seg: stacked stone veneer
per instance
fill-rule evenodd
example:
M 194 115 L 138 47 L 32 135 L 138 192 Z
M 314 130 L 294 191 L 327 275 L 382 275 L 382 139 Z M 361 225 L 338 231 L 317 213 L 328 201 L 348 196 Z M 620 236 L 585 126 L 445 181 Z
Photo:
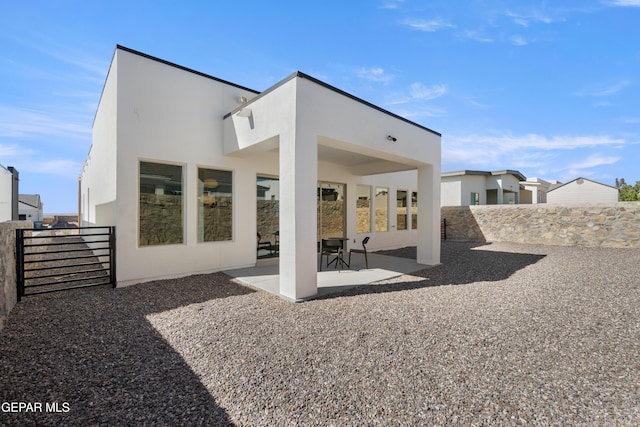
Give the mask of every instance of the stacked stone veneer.
M 470 241 L 489 241 L 574 246 L 640 248 L 640 203 L 635 202 L 608 204 L 606 205 L 515 205 L 452 207 L 442 207 L 441 215 L 446 221 L 447 240 Z
M 17 288 L 16 265 L 15 251 L 16 247 L 16 229 L 23 228 L 33 228 L 33 222 L 29 221 L 7 221 L 0 224 L 0 330 L 4 327 L 8 315 L 10 311 L 15 305 L 17 301 Z M 30 230 L 26 235 L 31 236 Z

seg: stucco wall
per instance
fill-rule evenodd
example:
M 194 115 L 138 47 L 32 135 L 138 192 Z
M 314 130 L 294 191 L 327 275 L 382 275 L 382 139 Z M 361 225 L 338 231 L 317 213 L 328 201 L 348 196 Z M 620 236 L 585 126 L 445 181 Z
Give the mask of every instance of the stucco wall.
M 33 222 L 29 221 L 7 221 L 0 224 L 0 316 L 0 330 L 4 327 L 8 314 L 15 305 L 17 301 L 16 276 L 15 250 L 16 244 L 16 229 L 33 228 Z
M 447 220 L 447 239 L 463 241 L 497 241 L 571 246 L 569 245 L 587 246 L 640 248 L 640 204 L 632 201 L 599 205 L 541 205 L 442 207 L 441 216 Z
M 618 191 L 616 188 L 581 178 L 556 188 L 547 193 L 547 203 L 552 204 L 577 204 L 600 203 L 614 203 L 618 201 Z

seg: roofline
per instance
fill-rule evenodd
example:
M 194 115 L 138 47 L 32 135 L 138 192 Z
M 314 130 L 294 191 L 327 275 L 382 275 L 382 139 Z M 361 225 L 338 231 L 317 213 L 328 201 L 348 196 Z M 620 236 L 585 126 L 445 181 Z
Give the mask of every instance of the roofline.
M 516 170 L 501 170 L 497 171 L 494 171 L 490 173 L 493 175 L 504 175 L 509 174 L 514 176 L 520 180 L 520 181 L 524 181 L 527 179 L 526 178 L 523 174 Z
M 451 177 L 458 176 L 471 175 L 475 175 L 490 176 L 491 172 L 484 171 L 470 170 L 459 170 L 461 171 L 457 171 L 445 172 L 441 173 L 441 177 Z
M 609 187 L 618 191 L 619 191 L 619 189 L 613 186 L 596 181 L 587 178 L 581 177 L 579 177 L 572 180 L 557 186 L 548 190 L 547 193 L 555 190 L 580 179 L 592 182 L 593 183 Z
M 364 100 L 338 88 L 300 71 L 296 71 L 274 85 L 262 92 L 257 96 L 228 113 L 222 118 L 225 119 L 242 109 L 288 82 L 296 78 L 304 78 L 323 87 L 353 100 L 369 107 L 385 114 L 434 134 L 441 138 L 442 134 L 431 129 L 382 108 L 374 104 Z

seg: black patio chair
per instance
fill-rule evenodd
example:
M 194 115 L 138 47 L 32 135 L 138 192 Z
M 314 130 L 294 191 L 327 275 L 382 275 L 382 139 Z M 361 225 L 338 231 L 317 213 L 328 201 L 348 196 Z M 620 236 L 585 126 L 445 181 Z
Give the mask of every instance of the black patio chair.
M 368 262 L 366 245 L 371 237 L 368 236 L 363 239 L 362 244 L 363 249 L 351 249 L 349 252 L 349 264 L 351 264 L 351 254 L 353 253 L 357 253 L 364 254 L 365 258 L 365 263 L 367 270 L 368 268 Z
M 343 255 L 342 242 L 339 240 L 326 239 L 322 239 L 321 243 L 320 266 L 320 272 L 322 269 L 322 264 L 323 256 L 327 256 L 327 267 L 335 262 L 337 268 L 341 269 L 343 262 Z M 331 261 L 329 257 L 333 257 Z

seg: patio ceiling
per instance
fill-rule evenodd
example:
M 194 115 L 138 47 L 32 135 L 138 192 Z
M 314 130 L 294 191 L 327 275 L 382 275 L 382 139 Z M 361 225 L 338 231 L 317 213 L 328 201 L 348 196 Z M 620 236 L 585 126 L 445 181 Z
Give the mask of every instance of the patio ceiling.
M 354 175 L 371 175 L 375 174 L 411 170 L 416 168 L 416 166 L 397 162 L 352 151 L 345 150 L 325 145 L 318 144 L 318 161 L 325 162 L 347 167 Z

